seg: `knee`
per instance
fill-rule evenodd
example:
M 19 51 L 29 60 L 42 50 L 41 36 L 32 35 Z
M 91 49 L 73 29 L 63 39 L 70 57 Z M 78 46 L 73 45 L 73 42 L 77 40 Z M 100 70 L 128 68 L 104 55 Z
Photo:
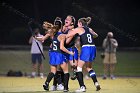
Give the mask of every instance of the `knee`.
M 81 67 L 77 67 L 77 72 L 82 72 L 82 68 Z
M 89 67 L 88 67 L 86 68 L 88 72 L 91 70 L 93 69 Z

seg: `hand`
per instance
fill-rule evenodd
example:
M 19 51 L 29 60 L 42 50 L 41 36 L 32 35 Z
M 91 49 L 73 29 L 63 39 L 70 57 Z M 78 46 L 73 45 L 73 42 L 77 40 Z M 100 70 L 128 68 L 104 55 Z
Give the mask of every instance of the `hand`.
M 69 54 L 73 56 L 74 56 L 74 52 L 71 51 Z
M 47 30 L 52 28 L 54 26 L 52 24 L 46 21 L 44 22 L 42 28 L 43 26 L 43 29 Z

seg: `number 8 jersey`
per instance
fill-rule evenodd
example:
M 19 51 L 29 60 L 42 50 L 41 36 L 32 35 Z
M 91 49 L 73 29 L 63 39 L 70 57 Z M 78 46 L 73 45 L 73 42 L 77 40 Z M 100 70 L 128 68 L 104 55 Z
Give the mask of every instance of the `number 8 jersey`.
M 93 62 L 94 58 L 95 60 L 96 54 L 96 45 L 95 47 L 94 43 L 93 39 L 94 40 L 93 38 L 93 34 L 91 33 L 90 32 L 88 27 L 84 27 L 82 28 L 86 31 L 81 35 L 80 36 L 80 40 L 82 48 L 81 47 L 80 60 L 81 60 L 85 62 Z
M 94 45 L 94 40 L 92 32 L 91 34 L 88 27 L 84 27 L 82 28 L 86 31 L 81 35 L 80 34 L 80 38 L 81 46 L 86 45 Z

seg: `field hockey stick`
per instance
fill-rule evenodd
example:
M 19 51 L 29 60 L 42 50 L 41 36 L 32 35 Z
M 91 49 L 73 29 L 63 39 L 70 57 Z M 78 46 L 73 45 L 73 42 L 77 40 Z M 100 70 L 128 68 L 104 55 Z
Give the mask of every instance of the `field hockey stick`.
M 73 72 L 73 77 L 72 75 L 71 80 L 74 80 L 78 77 L 74 76 L 76 75 L 76 66 L 74 65 L 75 61 L 74 56 L 73 54 L 73 62 L 72 66 Z M 74 45 L 72 48 L 72 52 L 74 52 Z
M 74 55 L 73 56 L 73 66 L 72 64 L 73 68 L 74 70 L 75 68 L 75 64 L 74 66 L 75 62 Z M 72 48 L 72 52 L 74 53 L 74 45 Z

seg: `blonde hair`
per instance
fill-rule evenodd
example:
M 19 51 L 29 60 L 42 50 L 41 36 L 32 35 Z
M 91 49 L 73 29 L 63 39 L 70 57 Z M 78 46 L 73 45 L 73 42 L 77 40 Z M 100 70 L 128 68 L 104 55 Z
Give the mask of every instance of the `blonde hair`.
M 91 21 L 91 17 L 86 17 L 88 18 L 81 18 L 77 21 L 80 22 L 81 22 L 83 26 L 85 26 L 89 25 Z
M 54 34 L 58 31 L 60 30 L 58 29 L 62 29 L 62 22 L 60 17 L 56 17 L 54 21 L 54 24 L 50 23 L 46 21 L 43 23 L 43 29 L 46 29 L 44 30 L 49 31 Z
M 87 17 L 86 19 L 87 23 L 88 26 L 91 22 L 91 17 Z

